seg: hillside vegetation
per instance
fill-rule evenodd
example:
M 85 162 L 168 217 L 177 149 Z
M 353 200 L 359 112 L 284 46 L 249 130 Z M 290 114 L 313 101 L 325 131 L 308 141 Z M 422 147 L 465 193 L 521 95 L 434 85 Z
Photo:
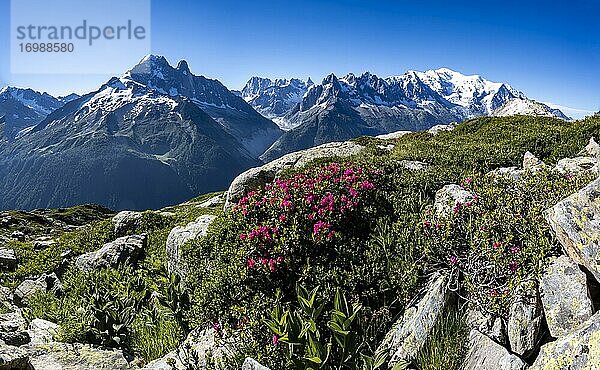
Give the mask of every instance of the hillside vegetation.
M 193 328 L 209 328 L 224 348 L 236 348 L 207 360 L 213 367 L 239 368 L 246 357 L 251 357 L 272 369 L 380 369 L 389 361 L 387 348 L 379 344 L 406 307 L 424 294 L 424 286 L 442 270 L 448 277 L 448 284 L 457 295 L 412 364 L 419 369 L 459 369 L 465 355 L 465 339 L 468 334 L 465 311 L 466 306 L 497 317 L 506 317 L 518 285 L 539 278 L 548 257 L 560 254 L 560 246 L 543 217 L 543 211 L 595 179 L 591 174 L 560 174 L 547 168 L 518 180 L 485 175 L 499 167 L 520 167 L 527 150 L 552 167 L 561 158 L 576 156 L 592 137 L 600 137 L 600 117 L 573 122 L 550 118 L 517 116 L 500 118 L 478 118 L 464 122 L 451 131 L 437 133 L 415 132 L 389 141 L 366 137 L 355 140 L 368 148 L 354 157 L 320 159 L 301 169 L 288 171 L 275 182 L 247 194 L 231 211 L 222 212 L 222 205 L 199 206 L 214 193 L 165 210 L 144 212 L 139 224 L 127 231 L 128 235 L 147 234 L 148 239 L 143 258 L 136 263 L 84 271 L 71 264 L 61 274 L 62 292 L 40 292 L 30 299 L 24 312 L 27 319 L 42 318 L 61 325 L 56 336 L 60 341 L 98 344 L 122 349 L 141 365 L 172 352 Z M 33 249 L 34 238 L 46 232 L 34 227 L 23 241 L 9 240 L 6 247 L 16 250 L 20 267 L 0 275 L 2 285 L 13 288 L 26 278 L 58 270 L 65 251 L 71 250 L 71 258 L 97 249 L 116 238 L 113 221 L 109 218 L 90 222 L 84 228 L 52 234 L 57 242 L 41 252 Z M 217 216 L 205 236 L 186 243 L 181 254 L 188 270 L 183 279 L 167 273 L 166 240 L 174 226 L 184 226 L 205 213 Z M 473 201 L 454 208 L 449 218 L 440 218 L 433 206 L 436 192 L 446 184 L 457 184 L 476 195 Z M 406 160 L 426 163 L 421 170 L 410 169 Z

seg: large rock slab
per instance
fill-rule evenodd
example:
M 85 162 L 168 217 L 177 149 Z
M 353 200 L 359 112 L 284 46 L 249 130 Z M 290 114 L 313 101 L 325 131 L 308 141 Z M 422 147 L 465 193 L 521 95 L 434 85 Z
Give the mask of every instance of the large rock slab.
M 495 317 L 489 314 L 485 314 L 479 310 L 469 309 L 466 315 L 466 323 L 470 329 L 474 329 L 490 338 L 500 344 L 507 344 L 507 337 L 505 320 L 500 317 Z
M 539 338 L 540 331 L 543 318 L 542 306 L 537 287 L 534 283 L 523 283 L 517 290 L 517 299 L 510 305 L 507 330 L 510 347 L 513 352 L 519 355 L 527 357 L 535 351 Z
M 182 259 L 181 248 L 186 242 L 205 236 L 210 225 L 217 217 L 213 215 L 202 215 L 193 222 L 184 227 L 175 227 L 170 233 L 167 239 L 166 245 L 167 265 L 167 269 L 169 273 L 174 273 L 183 278 L 187 273 L 187 267 L 185 263 Z
M 446 217 L 450 216 L 458 206 L 464 205 L 474 201 L 475 195 L 470 191 L 456 184 L 446 185 L 436 192 L 435 198 L 434 209 L 436 216 Z
M 471 330 L 469 337 L 469 349 L 464 362 L 462 369 L 467 370 L 522 370 L 526 368 L 526 364 L 517 356 L 511 353 L 505 348 L 476 330 Z
M 588 290 L 585 275 L 573 261 L 566 256 L 562 256 L 553 260 L 540 279 L 540 290 L 541 298 L 549 330 L 551 335 L 556 338 L 567 334 L 592 316 L 592 303 L 588 295 Z
M 579 264 L 584 265 L 595 277 L 600 283 L 600 177 L 576 193 L 561 201 L 545 212 L 545 217 L 569 256 Z
M 560 369 L 577 370 L 590 369 L 588 370 L 600 369 L 600 311 L 576 328 L 570 333 L 560 338 L 541 347 L 541 350 L 534 363 L 528 370 L 551 370 Z
M 389 367 L 391 368 L 397 363 L 402 360 L 410 361 L 414 360 L 418 352 L 423 345 L 442 314 L 448 300 L 447 280 L 445 276 L 438 274 L 433 277 L 426 290 L 425 296 L 414 306 L 407 309 L 403 315 L 387 334 L 380 347 L 389 350 Z
M 106 244 L 100 249 L 96 251 L 84 254 L 78 257 L 75 262 L 75 266 L 84 271 L 90 271 L 99 268 L 115 267 L 120 264 L 129 263 L 134 263 L 142 257 L 147 243 L 147 236 L 145 234 L 122 237 L 112 242 Z
M 50 343 L 40 344 L 26 348 L 29 358 L 30 367 L 22 369 L 33 370 L 120 370 L 130 369 L 128 362 L 120 350 L 106 348 L 102 348 L 80 343 L 71 344 L 65 343 L 52 342 Z
M 249 191 L 263 186 L 272 181 L 285 170 L 302 167 L 316 159 L 331 157 L 348 157 L 360 153 L 365 147 L 350 141 L 345 142 L 337 142 L 324 144 L 316 147 L 292 153 L 287 154 L 280 158 L 259 167 L 252 168 L 244 172 L 235 178 L 231 184 L 227 193 L 227 199 L 225 205 L 225 210 L 230 208 Z

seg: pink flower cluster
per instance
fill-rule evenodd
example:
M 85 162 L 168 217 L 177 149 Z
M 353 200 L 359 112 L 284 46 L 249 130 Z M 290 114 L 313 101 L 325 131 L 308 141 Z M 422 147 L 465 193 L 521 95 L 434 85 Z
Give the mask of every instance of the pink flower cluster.
M 312 236 L 312 241 L 323 242 L 333 239 L 343 231 L 344 220 L 369 201 L 369 197 L 377 188 L 377 181 L 384 172 L 380 170 L 360 166 L 354 163 L 332 163 L 327 165 L 296 174 L 286 179 L 279 179 L 257 191 L 250 192 L 240 200 L 234 209 L 234 214 L 238 214 L 244 222 L 252 226 L 239 234 L 240 241 L 247 245 L 250 256 L 246 259 L 248 269 L 254 269 L 258 266 L 266 266 L 270 272 L 277 270 L 280 263 L 275 255 L 281 255 L 285 239 L 291 235 L 301 235 Z M 282 253 L 285 257 L 285 247 Z

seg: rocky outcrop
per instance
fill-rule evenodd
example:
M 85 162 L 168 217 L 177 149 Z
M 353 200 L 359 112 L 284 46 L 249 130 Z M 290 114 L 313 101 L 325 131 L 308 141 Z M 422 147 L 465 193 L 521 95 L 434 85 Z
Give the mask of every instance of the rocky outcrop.
M 459 124 L 455 122 L 452 123 L 436 125 L 430 128 L 427 132 L 435 136 L 442 132 L 451 131 Z
M 98 268 L 115 267 L 120 264 L 129 263 L 134 263 L 143 256 L 147 241 L 147 235 L 140 235 L 128 236 L 119 238 L 112 242 L 106 244 L 100 249 L 94 252 L 84 254 L 78 257 L 75 262 L 75 266 L 84 271 L 90 271 Z
M 566 256 L 562 256 L 555 259 L 546 270 L 540 280 L 540 292 L 546 319 L 550 333 L 554 337 L 560 337 L 567 334 L 579 325 L 588 319 L 592 314 L 592 304 L 588 295 L 588 291 L 585 274 L 581 271 L 575 263 Z
M 600 177 L 576 193 L 563 200 L 545 212 L 545 217 L 568 255 L 579 264 L 584 265 L 595 277 L 600 283 Z
M 600 311 L 580 325 L 572 332 L 559 338 L 555 341 L 542 346 L 539 354 L 534 363 L 528 370 L 545 370 L 566 369 L 573 370 L 598 369 L 600 365 Z
M 517 356 L 512 354 L 506 349 L 489 338 L 476 330 L 471 330 L 469 337 L 469 350 L 466 356 L 462 369 L 465 370 L 524 370 L 527 365 Z
M 387 334 L 380 348 L 388 349 L 390 355 L 389 366 L 391 368 L 398 362 L 403 360 L 410 361 L 414 360 L 417 354 L 427 339 L 431 331 L 441 316 L 449 297 L 446 277 L 438 274 L 432 278 L 426 290 L 426 294 L 416 305 L 406 309 L 403 317 L 398 320 Z
M 235 178 L 231 184 L 227 193 L 226 209 L 230 208 L 249 191 L 263 186 L 272 181 L 285 170 L 296 168 L 301 168 L 310 162 L 317 159 L 332 157 L 347 157 L 358 154 L 365 147 L 350 141 L 345 142 L 337 142 L 324 144 L 316 147 L 292 153 L 287 154 L 280 158 L 259 167 L 252 168 L 244 172 Z
M 205 236 L 210 225 L 216 218 L 216 216 L 210 215 L 204 215 L 199 217 L 193 222 L 184 227 L 175 227 L 170 233 L 167 239 L 166 245 L 167 265 L 167 269 L 169 273 L 174 273 L 183 278 L 187 272 L 187 268 L 185 262 L 182 258 L 181 252 L 181 248 L 186 242 Z
M 141 223 L 142 213 L 138 212 L 130 211 L 122 211 L 113 217 L 114 229 L 115 236 L 120 237 L 124 236 L 135 231 L 139 227 Z
M 435 215 L 443 217 L 447 217 L 451 215 L 457 207 L 473 202 L 475 199 L 475 194 L 457 184 L 445 185 L 445 186 L 436 192 L 434 207 Z
M 542 306 L 536 285 L 532 283 L 523 283 L 517 290 L 517 299 L 510 305 L 507 332 L 511 350 L 515 353 L 522 356 L 527 357 L 534 352 L 538 343 L 541 326 L 543 319 Z

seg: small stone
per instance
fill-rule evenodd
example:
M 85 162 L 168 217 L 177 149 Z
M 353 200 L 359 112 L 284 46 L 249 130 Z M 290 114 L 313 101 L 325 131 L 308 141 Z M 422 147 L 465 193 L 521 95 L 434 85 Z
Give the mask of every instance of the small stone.
M 421 171 L 426 170 L 430 167 L 427 163 L 419 161 L 413 161 L 404 160 L 400 161 L 400 166 L 404 167 L 406 169 L 416 171 Z
M 541 278 L 540 287 L 541 299 L 550 333 L 553 337 L 557 338 L 567 334 L 592 316 L 592 304 L 588 294 L 588 290 L 585 275 L 573 261 L 566 256 L 562 256 L 554 259 Z
M 13 249 L 1 248 L 0 249 L 0 268 L 3 269 L 11 271 L 15 269 L 17 266 L 18 261 L 16 255 L 15 251 Z
M 539 159 L 534 155 L 531 152 L 527 151 L 524 155 L 522 167 L 524 168 L 522 169 L 530 169 L 545 166 L 544 162 Z
M 1 341 L 9 345 L 13 345 L 18 346 L 26 344 L 31 340 L 26 330 L 27 324 L 25 319 L 24 319 L 20 310 L 14 310 L 16 311 L 3 314 L 0 314 L 0 341 Z

